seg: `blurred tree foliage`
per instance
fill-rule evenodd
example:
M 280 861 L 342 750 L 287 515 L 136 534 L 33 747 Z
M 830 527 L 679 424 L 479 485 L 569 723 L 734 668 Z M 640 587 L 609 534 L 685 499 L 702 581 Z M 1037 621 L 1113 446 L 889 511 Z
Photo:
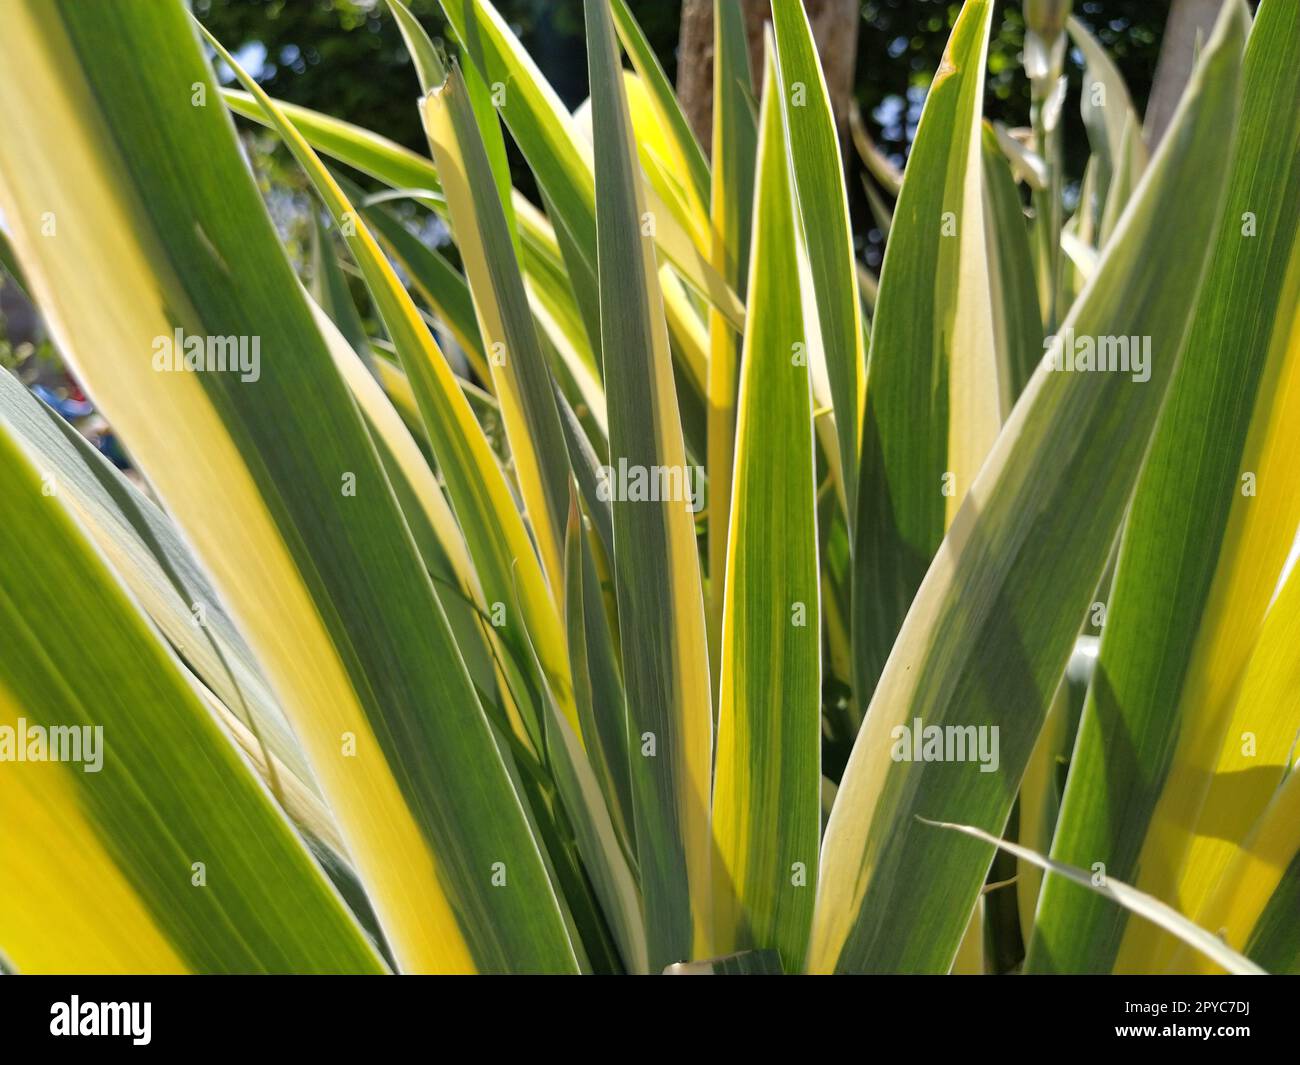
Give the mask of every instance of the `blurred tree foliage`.
M 898 162 L 903 159 L 920 116 L 924 96 L 941 59 L 948 33 L 962 5 L 952 0 L 863 0 L 856 76 L 858 101 L 873 120 L 872 135 Z M 1170 0 L 1075 0 L 1074 11 L 1108 50 L 1126 80 L 1140 114 L 1146 107 Z M 997 7 L 988 65 L 986 116 L 1014 127 L 1028 124 L 1029 88 L 1020 62 L 1024 31 L 1021 0 L 1002 0 Z M 1066 62 L 1072 90 L 1066 104 L 1066 171 L 1080 177 L 1089 151 L 1078 110 L 1078 95 L 1082 74 L 1082 58 L 1074 51 Z
M 400 37 L 381 0 L 194 0 L 194 11 L 216 35 L 256 72 L 262 85 L 274 95 L 371 127 L 417 150 L 424 150 L 423 135 L 411 101 L 418 88 Z M 962 4 L 954 0 L 863 0 L 857 66 L 857 97 L 883 147 L 900 159 L 905 155 L 929 83 L 941 59 L 948 32 Z M 496 4 L 568 105 L 577 106 L 587 94 L 581 0 L 498 0 Z M 1169 0 L 1077 0 L 1076 12 L 1110 51 L 1125 76 L 1140 109 L 1146 104 Z M 989 62 L 988 115 L 1014 126 L 1027 122 L 1028 90 L 1020 65 L 1023 27 L 1020 0 L 1002 0 Z M 630 5 L 673 81 L 680 0 L 630 0 Z M 411 0 L 409 5 L 434 36 L 445 30 L 437 0 Z M 1073 136 L 1074 153 L 1066 162 L 1077 175 L 1086 156 L 1086 143 Z M 1076 82 L 1081 71 L 1076 56 L 1070 70 Z
M 416 150 L 427 150 L 414 103 L 419 88 L 401 38 L 383 0 L 191 0 L 195 15 L 241 60 L 270 94 L 374 129 Z M 564 100 L 574 108 L 585 98 L 587 81 L 581 0 L 497 0 L 496 5 Z M 672 74 L 680 0 L 631 0 L 631 8 Z M 407 5 L 435 38 L 446 34 L 446 24 L 437 0 L 407 0 Z
M 196 15 L 224 42 L 272 94 L 374 129 L 420 152 L 428 151 L 413 102 L 419 88 L 399 33 L 382 0 L 192 0 Z M 862 0 L 855 93 L 874 139 L 899 163 L 903 162 L 928 88 L 961 5 L 960 0 Z M 496 5 L 566 103 L 575 108 L 587 94 L 581 0 L 495 0 Z M 1127 80 L 1139 110 L 1145 109 L 1170 0 L 1075 0 L 1075 11 L 1109 50 Z M 1028 124 L 1029 93 L 1019 60 L 1024 36 L 1020 0 L 999 0 L 990 55 L 986 115 L 1013 127 Z M 675 82 L 680 0 L 628 0 L 671 80 Z M 1076 51 L 1067 62 L 1072 90 L 1065 107 L 1066 174 L 1079 177 L 1089 151 L 1077 106 L 1082 63 Z M 254 141 L 254 161 L 272 199 L 282 183 L 301 189 L 301 183 L 268 137 Z M 879 265 L 880 235 L 872 229 L 857 174 L 850 173 L 849 191 L 863 252 L 871 266 Z M 435 38 L 447 32 L 437 0 L 408 0 L 409 5 Z M 534 193 L 528 168 L 515 165 L 520 191 Z M 850 150 L 849 170 L 861 169 Z M 299 237 L 286 231 L 291 250 Z M 282 217 L 292 218 L 291 201 Z

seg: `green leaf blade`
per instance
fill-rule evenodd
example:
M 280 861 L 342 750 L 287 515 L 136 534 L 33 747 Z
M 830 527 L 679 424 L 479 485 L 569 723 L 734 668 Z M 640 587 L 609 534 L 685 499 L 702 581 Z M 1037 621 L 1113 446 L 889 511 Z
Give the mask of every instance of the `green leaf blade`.
M 850 518 L 854 516 L 866 367 L 861 311 L 839 140 L 811 26 L 801 3 L 774 4 L 773 15 L 786 133 L 804 239 L 806 243 L 834 411 Z
M 687 468 L 653 242 L 642 234 L 643 194 L 608 0 L 586 0 L 586 15 L 593 112 L 602 346 L 604 353 L 612 470 L 671 471 L 681 489 L 676 499 L 640 500 L 620 491 L 613 500 L 615 570 L 632 749 L 629 754 L 651 969 L 700 956 L 709 940 L 709 779 L 712 755 L 712 720 L 702 594 L 693 519 L 684 490 L 695 472 Z
M 989 847 L 972 839 L 948 839 L 914 818 L 973 824 L 1001 835 L 1023 770 L 1105 564 L 1174 367 L 1172 358 L 1142 383 L 1122 374 L 1053 372 L 1041 365 L 1010 418 L 921 586 L 866 715 L 827 825 L 809 964 L 810 970 L 946 972 L 952 961 L 993 855 Z M 1079 334 L 1162 335 L 1180 352 L 1223 201 L 1227 167 L 1222 141 L 1235 127 L 1245 17 L 1236 4 L 1212 41 L 1185 100 L 1178 129 L 1164 141 L 1098 271 L 1066 321 Z M 917 756 L 916 741 L 939 728 L 938 757 Z M 1169 201 L 1183 206 L 1176 216 L 1161 209 Z M 1154 245 L 1166 252 L 1156 261 L 1147 250 Z M 972 759 L 971 743 L 985 745 Z
M 763 314 L 750 315 L 745 334 L 740 386 L 733 509 L 731 515 L 722 635 L 717 762 L 713 809 L 717 862 L 715 952 L 776 948 L 791 973 L 801 967 L 811 923 L 820 830 L 820 615 L 811 393 L 800 287 L 783 270 L 799 253 L 777 80 L 769 59 L 763 101 L 749 291 Z
M 853 629 L 856 697 L 866 705 L 921 580 L 997 434 L 1001 416 L 981 190 L 980 111 L 992 2 L 968 0 L 952 30 L 944 60 L 926 99 L 886 251 L 872 327 L 854 539 Z
M 1300 510 L 1277 485 L 1287 474 L 1268 457 L 1295 448 L 1294 405 L 1278 382 L 1294 377 L 1300 354 L 1291 338 L 1300 295 L 1300 119 L 1284 105 L 1300 92 L 1300 16 L 1290 4 L 1264 4 L 1246 54 L 1241 125 L 1231 148 L 1232 172 L 1225 215 L 1211 242 L 1216 252 L 1191 326 L 1191 337 L 1134 498 L 1107 613 L 1096 677 L 1086 704 L 1052 854 L 1074 864 L 1103 862 L 1109 872 L 1162 899 L 1196 907 L 1207 885 L 1192 889 L 1186 878 L 1203 879 L 1185 864 L 1221 748 L 1242 742 L 1228 735 L 1234 691 L 1292 545 Z M 1029 960 L 1034 968 L 1148 971 L 1173 947 L 1071 887 L 1050 877 L 1044 889 L 1038 932 Z M 1242 486 L 1243 472 L 1263 480 L 1258 496 Z M 1123 808 L 1120 821 L 1096 817 L 1096 809 Z M 1274 436 L 1267 432 L 1270 420 L 1281 418 Z M 1261 229 L 1251 237 L 1249 215 Z

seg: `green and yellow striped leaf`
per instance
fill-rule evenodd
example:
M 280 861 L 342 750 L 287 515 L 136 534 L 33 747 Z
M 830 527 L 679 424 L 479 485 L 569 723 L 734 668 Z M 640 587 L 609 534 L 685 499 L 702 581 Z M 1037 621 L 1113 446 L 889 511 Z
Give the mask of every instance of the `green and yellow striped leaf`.
M 718 954 L 751 949 L 777 949 L 788 972 L 799 971 L 811 925 L 820 830 L 820 625 L 815 471 L 811 396 L 800 286 L 781 267 L 797 258 L 798 240 L 781 103 L 769 41 L 761 116 L 749 294 L 763 313 L 748 316 L 741 367 L 733 507 L 731 512 L 725 585 L 713 822 L 716 852 L 714 949 Z
M 248 648 L 173 523 L 69 423 L 36 399 L 8 373 L 0 373 L 0 414 L 16 442 L 30 455 L 44 482 L 64 504 L 178 657 L 209 705 L 264 780 L 283 809 L 332 868 L 351 875 L 341 839 L 299 745 Z
M 566 652 L 556 602 L 509 485 L 459 383 L 380 248 L 340 186 L 307 143 L 260 88 L 224 49 L 208 35 L 210 42 L 261 105 L 309 178 L 347 240 L 398 354 L 417 401 L 421 417 L 476 569 L 486 602 L 494 615 L 493 626 L 513 651 L 506 668 L 527 671 L 534 647 L 550 687 L 573 726 L 577 728 Z M 536 749 L 541 743 L 540 708 L 523 699 L 522 687 L 517 693 L 524 715 L 514 723 L 519 737 Z
M 829 96 L 810 25 L 801 2 L 775 4 L 772 11 L 788 153 L 792 163 L 796 195 L 819 324 L 819 333 L 834 411 L 850 527 L 854 522 L 867 361 L 840 145 Z
M 315 215 L 312 220 L 311 257 L 311 296 L 337 326 L 354 352 L 366 362 L 370 361 L 369 340 L 359 313 L 348 289 L 346 277 L 335 255 L 331 240 L 320 218 Z
M 533 533 L 556 599 L 564 588 L 563 547 L 569 500 L 570 469 L 552 381 L 538 338 L 515 251 L 513 229 L 502 207 L 486 150 L 480 136 L 463 75 L 455 67 L 425 97 L 420 108 L 434 158 L 441 175 L 455 236 L 465 267 L 509 443 L 513 467 Z
M 1113 878 L 1097 880 L 1092 873 L 1060 862 L 971 826 L 927 822 L 935 827 L 957 831 L 1006 851 L 1023 862 L 1027 862 L 1065 878 L 1175 936 L 1181 944 L 1197 952 L 1199 956 L 1212 960 L 1234 975 L 1266 975 L 1264 970 L 1228 946 L 1219 938 L 1195 924 L 1159 900 Z
M 405 422 L 377 380 L 321 309 L 313 307 L 317 323 L 335 364 L 363 416 L 372 441 L 424 564 L 434 581 L 435 590 L 473 682 L 483 692 L 499 685 L 502 700 L 512 703 L 505 688 L 509 678 L 501 675 L 498 660 L 508 654 L 508 649 L 493 627 L 488 635 L 480 619 L 488 609 L 461 530 L 433 472 Z M 390 365 L 381 358 L 374 363 L 380 368 Z
M 684 173 L 686 179 L 681 184 L 690 202 L 691 210 L 701 221 L 708 221 L 711 181 L 709 165 L 656 55 L 624 0 L 611 0 L 611 9 L 618 37 L 647 93 L 660 125 L 672 146 L 662 161 L 672 167 L 679 180 Z
M 44 405 L 7 372 L 0 372 L 0 411 L 14 440 L 31 456 L 43 476 L 170 645 L 227 711 L 260 737 L 275 758 L 288 765 L 295 776 L 310 782 L 311 775 L 300 749 L 252 655 L 175 526 L 161 510 L 107 461 L 77 430 Z
M 1300 522 L 1300 499 L 1288 484 L 1300 439 L 1294 379 L 1300 372 L 1294 325 L 1300 291 L 1300 116 L 1286 105 L 1300 94 L 1300 13 L 1294 5 L 1265 0 L 1246 52 L 1242 117 L 1235 141 L 1223 143 L 1232 160 L 1227 208 L 1211 242 L 1215 256 L 1199 299 L 1186 350 L 1134 499 L 1108 608 L 1097 673 L 1085 708 L 1052 856 L 1077 865 L 1104 864 L 1106 871 L 1188 913 L 1204 897 L 1182 898 L 1180 883 L 1221 750 L 1242 740 L 1226 735 L 1242 676 Z M 1147 926 L 1132 925 L 1089 895 L 1048 877 L 1030 963 L 1043 969 L 1150 971 L 1174 945 Z M 1172 334 L 1148 331 L 1151 363 L 1174 358 Z M 1123 818 L 1097 817 L 1097 809 L 1123 809 Z
M 649 956 L 652 969 L 709 955 L 709 814 L 712 749 L 712 715 L 699 562 L 688 489 L 696 472 L 687 468 L 653 241 L 643 234 L 641 223 L 645 200 L 607 0 L 585 0 L 593 118 L 602 342 L 610 429 L 611 488 L 619 488 L 624 468 L 652 478 L 663 468 L 660 486 L 678 486 L 655 500 L 620 491 L 614 493 L 614 574 L 621 630 L 622 660 L 628 700 L 631 780 Z
M 467 58 L 473 61 L 486 84 L 504 88 L 505 99 L 498 109 L 543 191 L 553 223 L 564 230 L 578 259 L 569 263 L 575 287 L 596 276 L 596 219 L 593 175 L 589 152 L 577 133 L 571 116 L 495 7 L 486 0 L 438 0 Z M 743 307 L 706 259 L 707 249 L 700 249 L 657 196 L 648 196 L 641 224 L 653 225 L 655 244 L 695 290 L 718 306 L 739 327 L 743 320 Z
M 468 284 L 462 274 L 437 250 L 428 247 L 397 217 L 381 203 L 367 203 L 361 190 L 340 179 L 339 184 L 351 202 L 358 206 L 364 219 L 385 248 L 407 274 L 410 286 L 435 315 L 441 327 L 449 332 L 464 353 L 467 361 L 485 387 L 491 387 L 492 379 Z
M 488 176 L 496 185 L 500 207 L 513 241 L 517 239 L 512 209 L 512 187 L 504 140 L 488 89 L 471 63 L 469 68 L 461 71 L 474 122 L 478 125 L 482 150 L 487 160 Z M 445 62 L 422 27 L 406 5 L 399 0 L 385 0 L 395 19 L 417 72 L 422 99 L 442 85 L 445 79 Z
M 638 975 L 650 972 L 641 896 L 631 860 L 600 782 L 582 744 L 552 700 L 546 700 L 546 743 L 551 775 L 574 837 L 574 844 L 599 903 L 602 919 L 607 922 L 627 971 Z
M 441 187 L 431 163 L 420 155 L 374 132 L 303 106 L 281 101 L 275 101 L 283 116 L 318 150 L 397 189 L 414 189 L 440 196 Z M 258 100 L 252 93 L 232 88 L 222 88 L 219 94 L 231 111 L 265 126 L 273 126 Z
M 574 678 L 575 700 L 584 736 L 588 737 L 587 753 L 602 790 L 616 828 L 634 855 L 635 851 L 633 803 L 630 778 L 627 705 L 592 551 L 584 531 L 584 522 L 576 496 L 572 499 L 566 533 L 566 625 Z M 612 550 L 612 527 L 608 539 Z
M 757 130 L 751 103 L 748 45 L 742 11 L 738 4 L 714 0 L 714 66 L 710 213 L 712 235 L 711 262 L 727 282 L 744 299 L 752 227 Z M 717 677 L 722 618 L 736 424 L 736 400 L 741 338 L 717 308 L 710 308 L 708 327 L 706 463 L 709 483 L 708 572 L 708 612 L 711 673 Z
M 5 823 L 5 846 L 0 849 L 0 947 L 17 970 L 28 973 L 117 972 L 381 972 L 384 967 L 353 918 L 150 625 L 73 518 L 57 476 L 40 470 L 18 445 L 8 422 L 0 417 L 0 493 L 5 500 L 5 520 L 0 523 L 0 621 L 6 634 L 6 653 L 0 657 L 0 817 Z M 95 619 L 94 639 L 87 640 L 86 618 Z
M 1295 763 L 1300 745 L 1300 657 L 1294 651 L 1300 644 L 1300 582 L 1293 571 L 1268 612 L 1239 687 L 1236 703 L 1202 808 L 1193 825 L 1193 833 L 1179 887 L 1179 902 L 1193 914 L 1205 911 L 1212 895 L 1222 890 L 1219 879 L 1230 879 L 1225 870 L 1250 835 Z
M 24 3 L 11 5 L 1 47 L 8 76 L 0 84 L 0 106 L 14 118 L 0 145 L 0 202 L 36 299 L 67 357 L 173 514 L 248 642 L 305 749 L 400 966 L 408 970 L 577 969 L 578 960 L 541 855 L 430 583 L 352 398 L 337 372 L 243 160 L 187 15 L 179 5 Z M 256 375 L 219 370 L 196 372 L 160 361 L 177 332 L 191 339 L 229 338 L 261 353 Z M 492 886 L 494 864 L 509 869 L 508 888 Z
M 1023 390 L 1044 353 L 1044 337 L 1028 226 L 1013 175 L 991 126 L 986 121 L 982 128 L 983 195 L 989 284 L 997 355 L 997 376 L 1001 414 L 1004 419 Z
M 926 98 L 885 254 L 879 298 L 873 317 L 854 547 L 853 627 L 856 695 L 863 706 L 867 702 L 927 568 L 997 435 L 1002 415 L 982 197 L 981 122 L 985 60 L 992 9 L 991 0 L 968 0 L 953 28 L 942 65 Z
M 1246 20 L 1241 4 L 1232 4 L 1184 98 L 1176 129 L 1165 139 L 1092 283 L 1067 316 L 1076 334 L 1158 335 L 1169 338 L 1170 357 L 1154 361 L 1149 382 L 1114 373 L 1056 372 L 1041 364 L 1000 435 L 917 594 L 866 715 L 826 827 L 809 970 L 947 972 L 993 856 L 989 845 L 922 826 L 915 818 L 964 823 L 1001 836 L 1025 766 L 1107 560 L 1189 323 L 1223 199 L 1227 167 L 1223 143 L 1234 131 Z
M 1218 885 L 1196 914 L 1197 922 L 1220 937 L 1229 946 L 1242 951 L 1269 972 L 1291 974 L 1300 973 L 1300 931 L 1294 918 L 1300 903 L 1300 775 L 1289 765 L 1286 777 L 1256 825 L 1230 856 Z M 1220 967 L 1179 947 L 1167 968 L 1172 972 L 1218 972 Z
M 412 282 L 444 320 L 485 382 L 491 381 L 485 357 L 481 358 L 472 335 L 466 331 L 455 283 L 458 276 L 450 266 L 420 255 L 418 240 L 404 241 L 392 221 L 376 210 L 386 198 L 412 198 L 446 215 L 446 205 L 436 171 L 430 161 L 367 130 L 302 107 L 275 100 L 275 106 L 312 147 L 387 184 L 392 191 L 360 199 L 354 185 L 336 176 L 348 199 L 355 204 L 404 266 L 412 265 Z M 547 219 L 515 189 L 509 211 L 518 227 L 530 288 L 547 309 L 539 324 L 556 323 L 550 333 L 564 338 L 565 343 L 557 346 L 580 379 L 580 391 L 589 403 L 598 401 L 603 416 L 598 364 L 584 333 L 586 306 L 576 299 L 556 235 Z M 234 113 L 274 129 L 274 124 L 252 94 L 225 88 L 221 96 Z M 582 286 L 575 287 L 580 298 L 587 294 Z M 594 274 L 585 288 L 594 291 Z M 422 259 L 426 269 L 415 269 Z M 598 336 L 598 321 L 592 330 Z

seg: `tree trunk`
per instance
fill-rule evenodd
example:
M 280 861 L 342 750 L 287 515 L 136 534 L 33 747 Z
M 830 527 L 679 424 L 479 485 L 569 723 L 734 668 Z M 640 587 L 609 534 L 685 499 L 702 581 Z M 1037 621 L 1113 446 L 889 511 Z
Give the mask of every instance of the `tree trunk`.
M 713 95 L 713 0 L 683 0 L 679 46 L 677 92 L 688 120 L 707 154 L 710 150 Z M 857 0 L 803 0 L 813 31 L 841 138 L 847 129 L 848 112 L 852 95 L 858 35 L 859 7 Z M 764 26 L 770 20 L 770 0 L 720 0 L 725 3 L 742 3 L 749 44 L 751 71 L 757 94 L 763 59 Z
M 1198 37 L 1202 43 L 1208 40 L 1225 0 L 1173 0 L 1161 47 L 1145 118 L 1145 135 L 1150 148 L 1154 149 L 1165 133 L 1192 72 Z

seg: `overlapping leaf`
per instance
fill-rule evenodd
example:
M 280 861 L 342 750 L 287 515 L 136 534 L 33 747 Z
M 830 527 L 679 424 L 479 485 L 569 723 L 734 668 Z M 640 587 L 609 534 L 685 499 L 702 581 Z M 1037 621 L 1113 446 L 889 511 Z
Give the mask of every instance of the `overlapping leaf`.
M 11 4 L 2 47 L 7 71 L 0 98 L 12 120 L 0 145 L 0 200 L 35 297 L 65 353 L 184 531 L 251 647 L 302 743 L 403 969 L 578 968 L 556 894 L 464 665 L 360 417 L 331 359 L 243 161 L 223 108 L 194 105 L 198 85 L 211 105 L 219 99 L 185 12 L 178 5 Z M 196 372 L 164 359 L 179 332 L 211 354 L 211 372 Z M 238 372 L 220 369 L 212 337 L 245 344 Z M 510 888 L 493 887 L 493 864 L 505 862 Z M 54 219 L 57 237 L 41 236 L 42 219 Z
M 1052 856 L 1087 867 L 1100 861 L 1109 873 L 1175 905 L 1185 905 L 1179 890 L 1195 824 L 1204 806 L 1221 749 L 1241 739 L 1226 735 L 1238 686 L 1300 521 L 1300 501 L 1286 484 L 1297 443 L 1295 322 L 1300 238 L 1300 118 L 1284 104 L 1300 95 L 1300 14 L 1293 5 L 1265 0 L 1246 55 L 1242 122 L 1231 146 L 1232 169 L 1225 215 L 1210 243 L 1216 251 L 1192 324 L 1190 339 L 1135 496 L 1112 589 L 1098 666 L 1084 713 Z M 1147 969 L 1159 963 L 1156 933 L 1146 925 L 1127 928 L 1123 916 L 1069 885 L 1047 880 L 1031 965 L 1074 970 Z M 1173 358 L 1173 333 L 1153 330 L 1132 334 L 1150 341 L 1150 362 Z
M 1066 322 L 1079 334 L 1165 335 L 1175 353 L 1144 382 L 1116 373 L 1056 372 L 1040 366 L 996 443 L 917 594 L 866 715 L 827 825 L 809 965 L 813 971 L 947 971 L 993 856 L 989 846 L 922 826 L 913 816 L 964 823 L 1001 835 L 1025 765 L 1110 550 L 1185 335 L 1222 203 L 1227 167 L 1221 142 L 1235 127 L 1240 56 L 1247 24 L 1243 9 L 1234 3 L 1227 13 L 1185 98 L 1176 132 L 1166 139 L 1090 285 Z M 925 757 L 926 730 L 939 729 L 939 759 Z M 1164 248 L 1169 260 L 1150 257 L 1152 246 Z M 1176 216 L 1163 208 L 1170 201 L 1181 205 Z

